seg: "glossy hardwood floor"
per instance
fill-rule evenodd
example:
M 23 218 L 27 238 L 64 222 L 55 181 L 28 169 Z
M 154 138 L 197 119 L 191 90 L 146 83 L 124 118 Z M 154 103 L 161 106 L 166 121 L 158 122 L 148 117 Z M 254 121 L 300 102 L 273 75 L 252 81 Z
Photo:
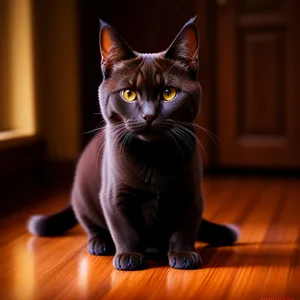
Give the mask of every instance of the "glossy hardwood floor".
M 202 269 L 189 271 L 174 270 L 156 261 L 151 262 L 149 270 L 133 272 L 123 272 L 112 269 L 112 257 L 99 257 L 88 255 L 85 246 L 86 238 L 79 226 L 66 235 L 58 238 L 36 238 L 26 232 L 26 220 L 30 214 L 51 212 L 63 206 L 68 200 L 69 191 L 65 189 L 50 190 L 40 194 L 34 205 L 27 205 L 23 209 L 3 217 L 0 222 L 0 299 L 138 299 L 259 299 L 267 297 L 280 297 L 300 299 L 300 180 L 284 178 L 206 178 L 203 184 L 206 201 L 205 216 L 213 221 L 236 224 L 242 229 L 239 243 L 231 247 L 212 248 L 198 242 L 197 247 L 205 263 Z

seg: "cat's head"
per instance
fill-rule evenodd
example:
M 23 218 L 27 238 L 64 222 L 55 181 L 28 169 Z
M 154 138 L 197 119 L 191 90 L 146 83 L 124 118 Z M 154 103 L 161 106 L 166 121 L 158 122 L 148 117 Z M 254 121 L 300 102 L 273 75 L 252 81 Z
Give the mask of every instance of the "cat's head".
M 99 88 L 99 99 L 101 112 L 107 124 L 111 125 L 122 126 L 125 130 L 141 140 L 150 141 L 164 137 L 175 125 L 194 121 L 199 111 L 201 94 L 201 87 L 197 79 L 198 63 L 198 50 L 199 46 L 197 30 L 193 18 L 184 26 L 166 51 L 153 54 L 143 54 L 133 51 L 111 26 L 101 21 L 100 38 L 100 46 L 102 62 L 103 81 Z

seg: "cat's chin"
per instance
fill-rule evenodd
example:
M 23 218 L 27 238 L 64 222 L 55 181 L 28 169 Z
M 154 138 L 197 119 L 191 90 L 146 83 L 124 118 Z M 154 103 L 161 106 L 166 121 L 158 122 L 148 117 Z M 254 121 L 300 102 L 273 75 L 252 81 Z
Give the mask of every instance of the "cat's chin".
M 160 135 L 156 133 L 149 133 L 145 134 L 138 134 L 137 137 L 139 139 L 146 142 L 151 142 L 155 141 L 160 140 L 163 138 L 163 135 Z

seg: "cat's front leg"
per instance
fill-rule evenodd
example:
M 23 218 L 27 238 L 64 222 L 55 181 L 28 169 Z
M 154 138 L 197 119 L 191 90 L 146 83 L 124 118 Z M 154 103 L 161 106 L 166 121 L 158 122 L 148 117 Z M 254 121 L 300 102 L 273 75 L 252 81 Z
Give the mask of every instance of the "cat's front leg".
M 129 220 L 128 212 L 126 209 L 126 199 L 117 199 L 113 201 L 107 201 L 103 206 L 104 211 L 106 220 L 112 237 L 116 248 L 116 253 L 113 260 L 113 264 L 116 269 L 121 270 L 138 270 L 145 269 L 147 265 L 147 261 L 142 253 L 141 239 L 136 229 Z
M 174 268 L 179 269 L 196 269 L 200 268 L 202 263 L 200 255 L 195 250 L 195 245 L 196 235 L 200 222 L 201 214 L 197 211 L 197 207 L 193 208 L 186 211 L 181 220 L 180 224 L 171 236 L 169 243 L 169 250 L 168 255 L 169 265 Z

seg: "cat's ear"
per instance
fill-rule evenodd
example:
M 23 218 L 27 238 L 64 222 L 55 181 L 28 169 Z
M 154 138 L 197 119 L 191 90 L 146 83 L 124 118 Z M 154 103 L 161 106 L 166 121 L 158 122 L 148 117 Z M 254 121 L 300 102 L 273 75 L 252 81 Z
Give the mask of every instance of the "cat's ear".
M 99 43 L 102 60 L 102 66 L 105 68 L 123 60 L 134 59 L 136 56 L 132 50 L 127 44 L 110 25 L 100 19 L 100 26 Z
M 196 17 L 194 17 L 187 22 L 183 27 L 174 40 L 171 45 L 167 50 L 164 57 L 174 60 L 179 60 L 192 65 L 197 65 L 198 61 L 199 42 L 197 29 L 195 25 L 195 21 Z

